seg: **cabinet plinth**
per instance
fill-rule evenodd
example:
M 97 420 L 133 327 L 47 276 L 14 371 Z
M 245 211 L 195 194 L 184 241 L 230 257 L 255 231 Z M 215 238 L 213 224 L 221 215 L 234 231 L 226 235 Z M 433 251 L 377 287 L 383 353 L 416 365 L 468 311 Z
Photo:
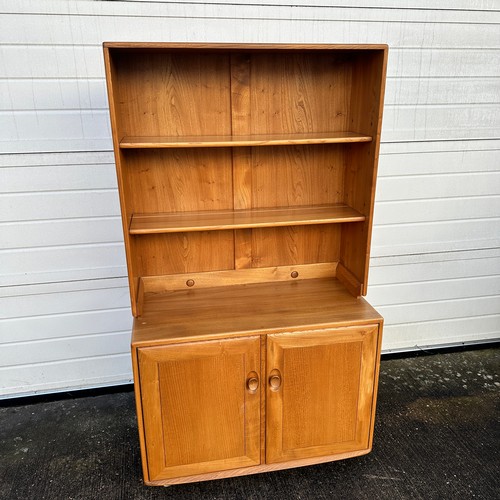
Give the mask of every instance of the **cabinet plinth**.
M 361 296 L 366 294 L 387 53 L 385 45 L 323 45 L 104 43 L 104 57 L 134 326 L 132 334 L 132 354 L 143 471 L 146 484 L 163 485 L 270 471 L 363 455 L 371 450 L 383 319 Z

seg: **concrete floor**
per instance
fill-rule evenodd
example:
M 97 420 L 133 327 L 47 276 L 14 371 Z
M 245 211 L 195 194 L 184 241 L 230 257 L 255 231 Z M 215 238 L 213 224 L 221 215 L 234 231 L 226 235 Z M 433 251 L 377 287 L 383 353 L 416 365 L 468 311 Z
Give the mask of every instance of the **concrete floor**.
M 70 395 L 0 402 L 0 498 L 5 499 L 192 499 L 441 499 L 500 499 L 500 348 L 498 344 L 486 348 L 382 360 L 374 449 L 371 454 L 358 458 L 286 471 L 163 488 L 145 487 L 142 482 L 133 394 L 130 387 L 114 391 L 83 392 Z

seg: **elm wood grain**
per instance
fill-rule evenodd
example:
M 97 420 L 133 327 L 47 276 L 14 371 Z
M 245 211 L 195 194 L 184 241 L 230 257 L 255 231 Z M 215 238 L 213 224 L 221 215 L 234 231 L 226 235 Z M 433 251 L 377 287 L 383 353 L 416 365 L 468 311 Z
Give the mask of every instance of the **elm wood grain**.
M 250 58 L 246 53 L 233 53 L 230 54 L 230 82 L 231 104 L 231 116 L 232 136 L 229 140 L 235 139 L 238 140 L 251 139 L 250 118 L 251 114 L 250 91 L 250 81 L 251 77 Z M 261 135 L 261 137 L 269 139 L 270 137 Z M 280 137 L 276 135 L 275 139 Z
M 350 98 L 349 125 L 362 132 L 373 136 L 374 142 L 378 145 L 380 141 L 386 73 L 388 51 L 388 47 L 385 46 L 378 50 L 370 53 L 358 53 L 352 60 L 352 86 Z
M 249 57 L 244 54 L 232 54 L 230 55 L 231 109 L 231 116 L 232 134 L 239 136 L 250 133 L 249 123 L 250 115 L 250 92 L 249 88 L 250 76 L 250 70 Z M 246 209 L 251 209 L 252 177 L 251 153 L 252 147 L 240 147 L 232 149 L 233 159 L 233 205 L 235 210 Z M 252 268 L 251 230 L 234 231 L 235 249 L 234 259 L 235 263 L 235 270 Z
M 382 317 L 362 298 L 354 298 L 336 278 L 320 278 L 264 283 L 181 290 L 161 293 L 146 293 L 144 300 L 144 311 L 142 316 L 134 320 L 132 344 L 136 347 L 154 345 L 162 345 L 245 335 L 274 333 L 348 324 L 352 325 L 381 323 Z
M 129 208 L 129 218 L 134 213 L 154 213 L 233 209 L 232 192 L 232 162 L 230 149 L 217 149 L 207 155 L 205 149 L 183 150 L 129 150 L 122 155 L 125 161 L 123 168 L 124 190 Z
M 121 214 L 122 214 L 122 227 L 124 238 L 124 243 L 128 273 L 128 279 L 132 311 L 135 317 L 139 314 L 136 301 L 137 293 L 137 273 L 134 267 L 134 253 L 131 247 L 128 235 L 128 222 L 132 212 L 128 206 L 128 199 L 125 193 L 124 182 L 122 173 L 124 164 L 122 152 L 119 147 L 119 137 L 121 137 L 120 126 L 120 118 L 117 111 L 116 95 L 117 91 L 117 77 L 114 59 L 110 55 L 109 49 L 105 46 L 103 47 L 107 93 L 110 111 L 110 117 L 114 154 Z
M 351 272 L 339 261 L 336 272 L 336 276 L 339 281 L 344 284 L 346 288 L 354 297 L 358 297 L 363 295 L 363 286 Z
M 189 343 L 178 346 L 163 346 L 137 349 L 140 378 L 145 439 L 147 446 L 147 464 L 150 480 L 156 480 L 191 475 L 260 464 L 261 435 L 260 428 L 260 392 L 246 389 L 247 380 L 254 374 L 258 381 L 260 377 L 260 338 L 256 336 L 236 339 L 226 339 L 217 341 Z
M 252 229 L 240 229 L 234 231 L 234 268 L 236 272 L 243 269 L 251 269 L 253 260 L 251 243 L 252 233 Z
M 252 149 L 248 147 L 244 147 L 240 148 L 235 148 L 232 150 L 233 168 L 233 201 L 235 210 L 246 209 L 252 208 L 251 200 L 252 190 L 252 172 L 251 153 Z
M 320 133 L 328 131 L 348 132 L 348 115 L 351 73 L 350 64 L 340 61 L 336 53 L 319 51 L 311 54 L 270 52 L 262 53 L 251 53 L 250 58 L 250 134 L 301 134 Z
M 144 296 L 145 295 L 144 282 L 143 278 L 139 278 L 138 280 L 136 301 L 137 315 L 139 316 L 141 315 L 143 310 Z
M 261 405 L 260 409 L 261 413 L 260 426 L 261 433 L 260 440 L 260 463 L 261 465 L 265 463 L 266 435 L 266 400 L 265 396 L 266 392 L 265 371 L 267 352 L 266 346 L 267 342 L 266 336 L 262 335 L 260 337 L 261 370 L 260 377 L 260 391 Z
M 232 180 L 230 150 L 220 149 L 207 158 L 202 154 L 202 150 L 148 151 L 129 151 L 122 155 L 122 195 L 126 200 L 128 217 L 125 212 L 122 218 L 130 217 L 133 212 L 180 212 L 188 210 L 232 209 L 231 186 Z M 125 238 L 129 251 L 128 255 L 129 275 L 136 291 L 136 280 L 141 276 L 153 274 L 162 274 L 235 268 L 231 261 L 234 242 L 231 234 L 223 232 L 219 234 L 213 234 L 157 236 L 149 236 L 140 240 L 127 234 Z M 134 316 L 139 313 L 134 297 Z M 215 257 L 209 263 L 212 253 Z
M 343 146 L 332 145 L 302 146 L 275 148 L 252 148 L 252 208 L 336 204 L 343 204 L 343 181 L 344 159 Z M 252 267 L 260 267 L 306 263 L 334 261 L 338 260 L 341 233 L 338 227 L 316 226 L 304 227 L 297 226 L 287 229 L 252 230 Z
M 296 145 L 340 143 L 370 142 L 373 137 L 353 132 L 335 132 L 294 133 L 288 134 L 256 134 L 252 135 L 204 136 L 197 135 L 193 136 L 149 136 L 123 137 L 120 142 L 120 148 L 127 149 L 142 148 L 197 148 L 263 146 Z
M 137 353 L 137 349 L 131 348 L 132 368 L 134 380 L 134 392 L 136 411 L 138 428 L 139 430 L 139 440 L 142 460 L 141 464 L 144 480 L 147 484 L 150 480 L 150 479 L 147 461 L 143 458 L 147 456 L 147 447 L 144 432 L 144 422 L 142 408 L 142 395 L 139 382 L 140 380 L 139 367 Z
M 134 236 L 131 243 L 135 253 L 135 261 L 134 266 L 140 277 L 182 273 L 187 273 L 234 269 L 234 240 L 232 231 L 199 232 L 156 234 Z
M 252 267 L 252 254 L 251 241 L 252 229 L 241 229 L 234 231 L 234 266 L 235 270 L 248 269 Z
M 345 111 L 348 101 L 349 67 L 343 64 L 332 67 L 333 55 L 328 53 L 303 55 L 294 53 L 249 53 L 231 54 L 231 71 L 233 136 L 237 138 L 262 138 L 261 146 L 266 146 L 266 139 L 283 146 L 250 148 L 249 155 L 233 156 L 235 176 L 234 191 L 235 200 L 244 194 L 245 207 L 253 208 L 342 203 L 343 152 L 340 148 L 318 146 L 322 142 L 352 140 L 352 135 L 347 132 Z M 340 242 L 337 229 L 315 228 L 299 228 L 286 231 L 278 230 L 255 231 L 237 234 L 238 243 L 235 257 L 238 267 L 263 267 L 314 262 L 315 255 L 320 256 L 316 262 L 335 261 Z M 288 137 L 303 145 L 286 146 Z M 334 250 L 325 252 L 325 245 L 331 245 Z M 311 237 L 310 245 L 306 245 L 307 237 Z M 318 143 L 313 146 L 306 144 L 310 141 Z M 318 244 L 320 248 L 317 252 L 312 249 Z M 329 66 L 330 71 L 325 71 L 325 66 Z M 333 131 L 328 136 L 324 131 Z M 363 140 L 371 138 L 356 137 Z
M 341 260 L 345 266 L 356 278 L 362 285 L 362 294 L 366 296 L 367 290 L 373 216 L 377 172 L 383 109 L 388 48 L 384 46 L 382 50 L 371 53 L 369 57 L 359 58 L 353 67 L 353 84 L 351 97 L 350 126 L 373 136 L 373 141 L 369 144 L 358 144 L 356 148 L 347 147 L 347 166 L 345 176 L 345 193 L 344 202 L 366 215 L 366 222 L 355 228 L 351 226 L 343 228 L 341 251 Z
M 184 136 L 231 135 L 228 54 L 221 53 L 203 54 L 192 52 L 188 53 L 162 52 L 141 52 L 115 51 L 113 55 L 118 76 L 118 98 L 116 111 L 120 118 L 119 137 L 132 136 Z
M 347 68 L 335 69 L 335 76 L 325 70 L 325 66 L 331 66 L 332 54 L 317 54 L 306 57 L 300 54 L 252 53 L 250 57 L 250 105 L 248 129 L 251 134 L 265 133 L 270 134 L 312 134 L 330 130 L 345 132 L 348 91 L 346 82 L 349 78 Z M 340 146 L 305 145 L 276 148 L 269 147 L 253 148 L 251 152 L 252 194 L 252 208 L 342 203 L 343 152 Z M 252 267 L 262 267 L 337 260 L 340 241 L 338 228 L 297 228 L 287 230 L 277 229 L 262 231 L 252 230 Z
M 237 272 L 231 271 L 216 271 L 157 276 L 146 276 L 141 278 L 143 296 L 139 299 L 143 302 L 145 293 L 160 293 L 186 289 L 188 280 L 193 280 L 193 288 L 203 288 L 238 285 L 279 281 L 284 281 L 297 279 L 334 278 L 336 273 L 337 262 L 320 263 L 291 266 L 278 266 L 266 268 L 257 268 L 241 269 Z
M 305 206 L 309 205 L 344 204 L 344 195 L 343 191 L 345 163 L 345 145 L 317 145 L 315 146 L 294 146 L 277 148 L 267 147 L 252 149 L 251 164 L 252 208 Z
M 115 51 L 113 58 L 118 82 L 115 91 L 116 106 L 114 112 L 120 125 L 115 131 L 115 136 L 132 135 L 138 132 L 142 134 L 230 134 L 230 99 L 228 94 L 229 78 L 226 70 L 228 62 L 228 55 L 172 54 L 168 53 L 144 54 L 132 54 Z M 140 151 L 123 153 L 121 169 L 124 179 L 123 191 L 129 209 L 123 215 L 128 219 L 132 212 L 176 211 L 232 208 L 231 191 L 231 154 L 229 150 L 222 149 L 209 157 L 198 150 L 176 150 L 169 154 Z M 214 267 L 209 265 L 193 265 L 193 238 L 187 238 L 188 244 L 180 244 L 177 240 L 173 250 L 173 260 L 166 248 L 147 242 L 128 241 L 133 256 L 129 263 L 134 278 L 151 269 L 160 274 L 171 272 L 184 272 L 189 269 L 208 270 Z M 178 258 L 187 252 L 185 263 Z M 139 260 L 142 264 L 138 270 L 133 267 Z M 163 265 L 176 259 L 175 266 Z M 210 237 L 212 244 L 216 244 L 217 237 Z M 226 269 L 232 267 L 225 263 L 222 268 Z
M 266 394 L 267 408 L 267 418 L 266 463 L 270 463 L 368 449 L 372 408 L 372 397 L 375 379 L 375 370 L 378 339 L 378 325 L 366 326 L 268 335 L 267 366 L 268 379 L 274 371 L 281 373 L 281 384 L 275 390 L 269 382 Z
M 371 417 L 369 427 L 369 444 L 368 442 L 369 449 L 372 449 L 374 437 L 374 432 L 376 412 L 376 406 L 378 394 L 380 367 L 381 351 L 383 335 L 383 329 L 384 321 L 382 317 L 378 325 L 378 339 L 376 348 L 375 361 L 375 368 L 373 386 L 372 391 L 370 395 L 366 394 L 366 397 L 370 398 L 371 410 Z
M 339 204 L 335 205 L 261 209 L 172 213 L 133 214 L 132 216 L 129 230 L 130 234 L 146 234 L 176 232 L 207 231 L 285 226 L 314 225 L 365 221 L 364 216 L 346 205 Z
M 297 225 L 284 227 L 260 228 L 252 229 L 252 268 L 262 267 L 284 266 L 338 261 L 339 257 L 340 228 L 338 224 L 321 224 L 323 225 L 303 226 Z

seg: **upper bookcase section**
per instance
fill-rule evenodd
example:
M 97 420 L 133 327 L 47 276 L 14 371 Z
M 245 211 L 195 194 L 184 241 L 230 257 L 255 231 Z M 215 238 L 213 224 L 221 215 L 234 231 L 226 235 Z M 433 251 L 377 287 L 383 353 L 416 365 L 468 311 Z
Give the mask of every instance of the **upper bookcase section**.
M 114 97 L 113 102 L 117 134 L 115 148 L 170 148 L 221 147 L 370 142 L 377 131 L 379 109 L 377 96 L 380 91 L 381 74 L 386 47 L 381 45 L 265 45 L 120 43 L 105 43 L 105 50 L 109 55 Z

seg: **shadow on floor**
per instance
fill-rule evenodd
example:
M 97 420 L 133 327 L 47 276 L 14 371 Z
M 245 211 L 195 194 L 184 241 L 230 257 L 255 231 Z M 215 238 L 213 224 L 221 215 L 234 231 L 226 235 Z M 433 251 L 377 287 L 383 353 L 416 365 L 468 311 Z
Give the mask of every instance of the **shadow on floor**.
M 337 462 L 271 473 L 163 488 L 144 486 L 142 482 L 139 448 L 132 387 L 114 391 L 83 392 L 66 398 L 53 397 L 0 402 L 0 498 L 5 499 L 191 499 L 426 499 L 500 499 L 500 346 L 486 348 L 409 357 L 382 358 L 374 447 L 370 455 Z

